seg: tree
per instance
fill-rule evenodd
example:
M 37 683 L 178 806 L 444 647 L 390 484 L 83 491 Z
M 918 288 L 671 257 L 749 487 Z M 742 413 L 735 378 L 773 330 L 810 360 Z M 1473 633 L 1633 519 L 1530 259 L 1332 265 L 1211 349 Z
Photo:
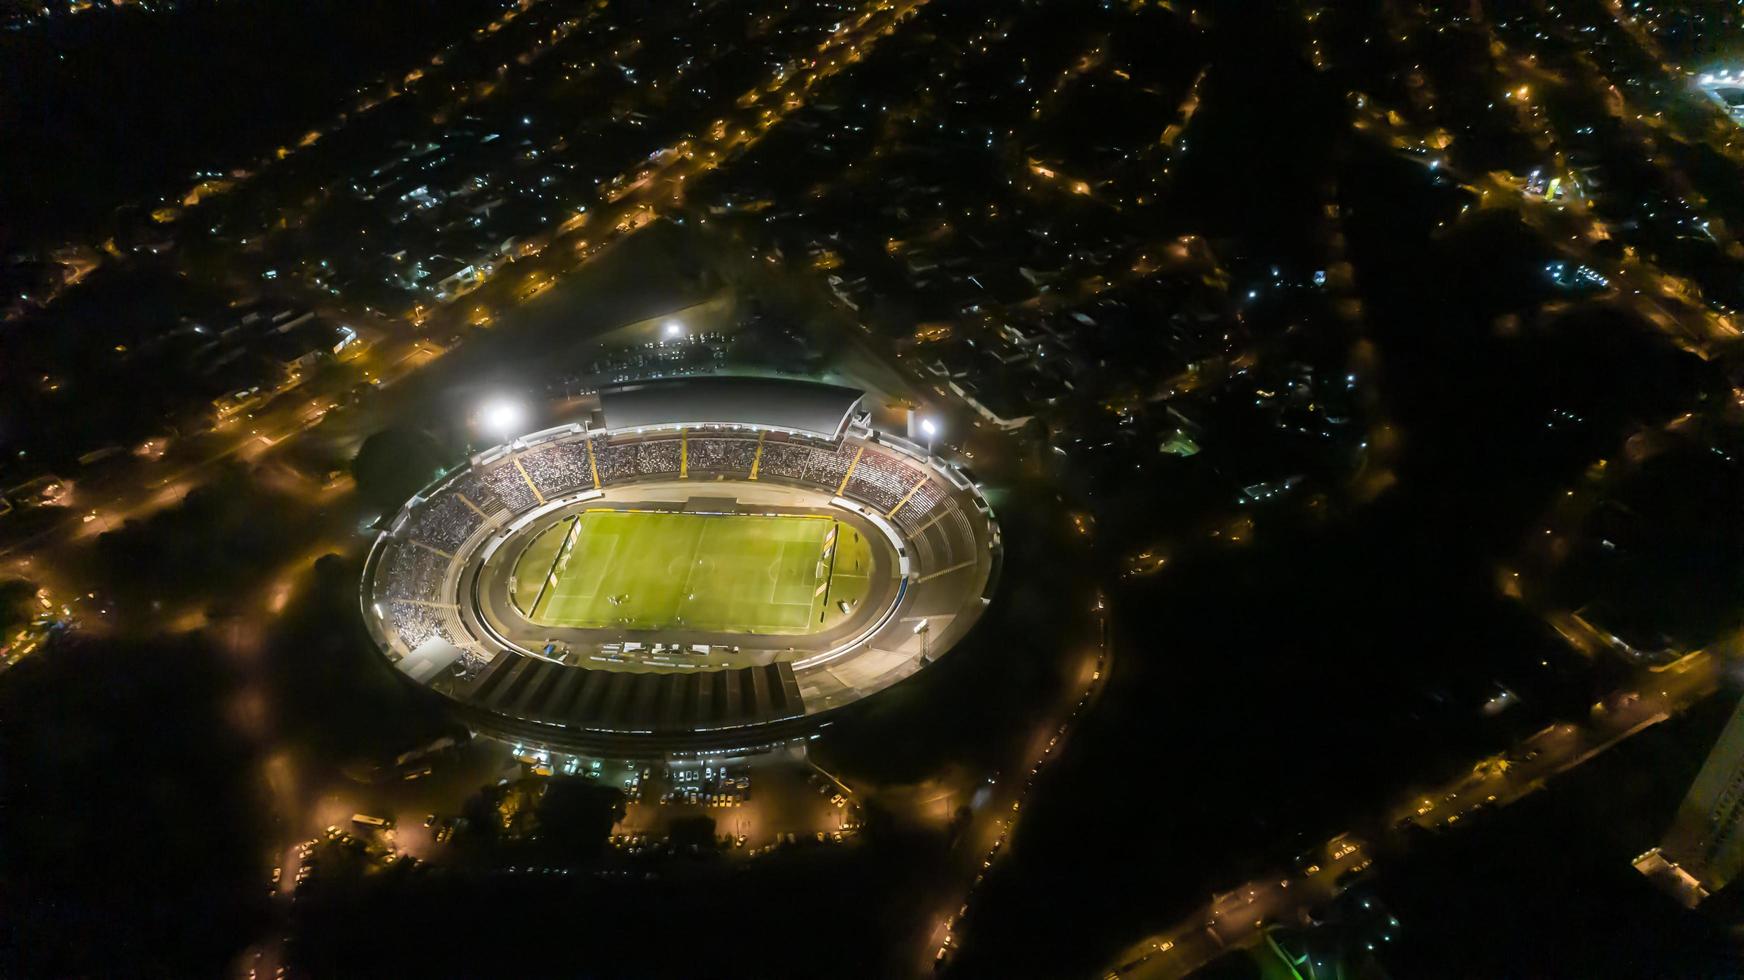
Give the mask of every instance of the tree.
M 37 588 L 31 583 L 21 579 L 0 582 L 0 640 L 4 640 L 12 631 L 29 622 L 34 613 L 32 601 Z
M 51 657 L 32 657 L 8 672 L 0 697 L 0 900 L 8 915 L 0 930 L 0 976 L 217 976 L 262 922 L 260 862 L 265 821 L 254 782 L 258 758 L 224 717 L 238 690 L 226 660 L 199 636 L 141 642 L 74 637 L 64 641 Z
M 378 432 L 365 440 L 351 466 L 360 494 L 367 500 L 387 510 L 396 509 L 441 472 L 447 461 L 441 448 L 431 436 L 421 430 L 396 427 Z
M 716 821 L 705 813 L 673 820 L 670 829 L 670 836 L 675 849 L 680 850 L 688 849 L 704 853 L 711 853 L 717 846 L 715 834 Z
M 613 827 L 625 814 L 625 798 L 621 791 L 613 787 L 602 786 L 583 777 L 551 777 L 537 808 L 537 816 L 540 837 L 556 856 L 565 860 L 587 860 L 598 855 Z

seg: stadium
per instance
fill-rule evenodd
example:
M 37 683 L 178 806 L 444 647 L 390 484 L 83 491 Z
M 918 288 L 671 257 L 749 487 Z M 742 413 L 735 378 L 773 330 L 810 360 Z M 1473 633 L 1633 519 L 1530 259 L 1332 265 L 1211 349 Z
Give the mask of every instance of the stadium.
M 998 524 L 969 474 L 909 440 L 871 428 L 858 390 L 780 379 L 710 377 L 625 385 L 600 392 L 600 408 L 583 421 L 529 434 L 477 455 L 416 494 L 388 522 L 369 553 L 360 590 L 364 619 L 375 643 L 403 676 L 445 698 L 466 724 L 483 734 L 553 749 L 632 755 L 750 752 L 806 737 L 833 712 L 905 679 L 947 652 L 973 625 L 993 594 L 1001 552 Z

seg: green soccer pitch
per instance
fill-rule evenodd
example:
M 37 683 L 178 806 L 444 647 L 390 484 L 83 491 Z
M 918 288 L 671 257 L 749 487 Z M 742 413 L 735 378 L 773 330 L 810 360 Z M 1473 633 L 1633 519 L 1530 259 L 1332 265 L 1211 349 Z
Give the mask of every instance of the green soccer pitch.
M 511 590 L 517 607 L 536 625 L 567 628 L 681 629 L 760 634 L 805 634 L 828 628 L 845 617 L 839 602 L 854 610 L 869 591 L 871 563 L 870 545 L 855 529 L 823 516 L 722 515 L 642 511 L 589 510 L 562 520 L 536 537 L 516 563 Z

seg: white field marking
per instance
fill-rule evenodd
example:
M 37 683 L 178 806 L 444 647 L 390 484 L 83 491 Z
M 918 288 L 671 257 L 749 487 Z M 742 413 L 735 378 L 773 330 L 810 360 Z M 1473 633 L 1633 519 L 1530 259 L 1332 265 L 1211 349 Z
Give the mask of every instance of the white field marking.
M 676 617 L 681 610 L 688 611 L 686 608 L 687 598 L 692 592 L 691 585 L 694 572 L 700 561 L 698 557 L 702 550 L 702 543 L 710 526 L 710 522 L 705 519 L 695 540 L 683 586 L 678 594 L 672 615 Z
M 776 553 L 765 566 L 765 573 L 769 581 L 769 594 L 763 604 L 777 621 L 770 623 L 758 623 L 756 629 L 767 632 L 791 629 L 783 614 L 796 605 L 776 598 L 776 591 L 779 586 L 787 552 L 793 542 L 782 540 Z M 809 618 L 810 602 L 805 605 L 805 615 Z
M 781 571 L 785 564 L 785 558 L 789 544 L 787 541 L 780 541 L 778 550 L 765 567 L 765 573 L 770 583 L 767 603 L 771 605 L 786 604 L 776 599 L 775 592 L 780 583 Z
M 581 575 L 563 578 L 561 586 L 546 598 L 546 620 L 574 620 L 574 608 L 588 609 L 597 599 L 599 589 L 606 572 L 610 568 L 621 541 L 621 535 L 614 531 L 600 534 L 597 530 L 588 536 L 590 542 L 583 549 L 583 560 L 588 566 Z M 596 560 L 593 555 L 601 538 L 610 544 L 605 554 Z M 555 603 L 560 613 L 552 615 L 551 608 Z M 578 542 L 586 532 L 578 531 L 577 536 Z
M 822 565 L 824 552 L 832 528 L 838 527 L 837 522 L 831 521 L 825 524 L 820 532 L 810 543 L 816 555 L 809 563 L 812 570 L 811 581 L 804 584 L 803 591 L 805 598 L 801 601 L 775 603 L 776 611 L 784 621 L 777 628 L 805 631 L 811 630 L 813 610 L 820 610 L 822 591 L 818 587 L 820 583 L 819 569 Z M 841 537 L 838 529 L 836 548 L 841 548 Z M 807 542 L 797 541 L 792 543 L 803 545 Z
M 801 606 L 806 607 L 808 619 L 810 610 L 813 604 L 813 591 L 817 583 L 816 569 L 817 565 L 815 559 L 808 563 L 813 572 L 811 584 L 803 586 L 805 597 L 803 601 L 792 601 L 776 598 L 774 592 L 780 583 L 780 570 L 785 569 L 788 550 L 793 545 L 805 545 L 804 541 L 785 541 L 782 546 L 782 551 L 777 560 L 777 568 L 775 574 L 776 581 L 771 590 L 771 605 L 792 607 Z
M 834 576 L 841 557 L 844 542 L 842 533 L 843 527 L 839 521 L 832 520 L 830 529 L 820 536 L 818 543 L 819 555 L 818 567 L 822 573 L 822 583 L 814 581 L 812 585 L 812 602 L 808 603 L 807 626 L 811 624 L 810 613 L 814 604 L 820 614 L 820 624 L 827 616 L 827 597 L 832 590 Z
M 583 549 L 583 560 L 588 566 L 588 574 L 567 580 L 577 588 L 562 590 L 566 596 L 587 600 L 596 599 L 606 573 L 614 563 L 616 554 L 622 542 L 623 535 L 615 528 L 604 534 L 587 535 L 591 538 L 589 546 Z M 609 546 L 603 556 L 598 554 L 596 544 L 602 537 Z M 585 531 L 578 534 L 578 540 L 585 535 Z M 587 584 L 587 588 L 581 588 L 582 584 Z
M 579 537 L 579 517 L 573 517 L 567 520 L 567 525 L 559 550 L 541 579 L 539 592 L 535 595 L 529 617 L 536 620 L 543 617 L 555 597 L 553 589 L 566 562 L 567 554 Z M 541 538 L 566 522 L 559 522 L 540 534 Z M 527 551 L 541 539 L 537 538 L 522 553 L 523 560 Z

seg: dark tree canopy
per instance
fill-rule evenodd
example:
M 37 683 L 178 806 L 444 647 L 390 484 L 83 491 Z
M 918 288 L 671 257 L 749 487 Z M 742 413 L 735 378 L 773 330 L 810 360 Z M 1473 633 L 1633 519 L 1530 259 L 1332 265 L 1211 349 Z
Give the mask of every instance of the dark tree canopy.
M 19 579 L 0 582 L 0 640 L 13 630 L 29 621 L 33 613 L 31 600 L 35 593 L 35 586 L 30 582 Z
M 603 786 L 581 777 L 557 777 L 549 781 L 539 804 L 537 813 L 540 836 L 556 858 L 563 860 L 578 860 L 596 857 L 617 821 L 625 815 L 625 799 L 623 793 L 614 787 Z
M 67 641 L 9 671 L 0 695 L 0 882 L 0 904 L 9 910 L 0 926 L 0 976 L 217 976 L 260 925 L 260 831 L 252 756 L 222 716 L 224 703 L 235 694 L 234 682 L 217 653 L 197 639 L 136 644 L 111 641 Z
M 438 474 L 447 463 L 440 446 L 429 434 L 417 429 L 395 427 L 378 432 L 365 440 L 352 464 L 352 471 L 361 494 L 372 503 L 387 509 L 397 508 Z

